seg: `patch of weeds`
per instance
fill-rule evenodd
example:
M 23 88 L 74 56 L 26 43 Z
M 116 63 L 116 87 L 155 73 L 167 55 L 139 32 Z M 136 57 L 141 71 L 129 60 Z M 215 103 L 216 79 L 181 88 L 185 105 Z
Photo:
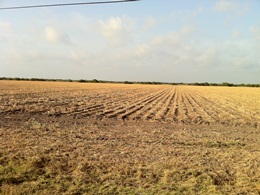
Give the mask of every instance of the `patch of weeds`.
M 41 123 L 36 120 L 35 118 L 30 118 L 32 119 L 29 119 L 26 123 L 31 130 L 35 130 L 44 129 L 46 128 L 46 124 Z
M 43 157 L 34 157 L 36 158 L 26 159 L 21 158 L 20 160 L 18 159 L 9 159 L 9 161 L 7 164 L 0 166 L 0 183 L 2 184 L 6 184 L 17 185 L 25 182 L 36 181 L 46 173 L 45 168 L 49 160 Z

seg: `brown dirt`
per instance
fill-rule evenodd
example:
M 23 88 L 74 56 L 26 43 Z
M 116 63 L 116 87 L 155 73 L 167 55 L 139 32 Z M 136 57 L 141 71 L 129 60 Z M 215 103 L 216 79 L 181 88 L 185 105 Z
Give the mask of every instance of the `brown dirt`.
M 212 87 L 169 86 L 94 84 L 34 82 L 14 82 L 0 81 L 0 88 L 1 92 L 0 99 L 0 194 L 61 194 L 160 194 L 260 194 L 260 174 L 259 89 Z

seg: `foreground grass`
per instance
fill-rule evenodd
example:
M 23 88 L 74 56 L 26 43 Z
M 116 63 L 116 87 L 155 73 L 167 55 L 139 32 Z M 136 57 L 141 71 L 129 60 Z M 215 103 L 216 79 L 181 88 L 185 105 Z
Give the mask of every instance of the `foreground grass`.
M 253 166 L 251 166 L 246 163 L 238 169 L 226 164 L 217 166 L 210 165 L 201 167 L 195 167 L 191 164 L 187 166 L 183 165 L 179 165 L 174 162 L 148 164 L 130 164 L 124 163 L 115 165 L 113 164 L 101 164 L 86 162 L 83 161 L 71 168 L 66 162 L 66 159 L 61 159 L 58 161 L 41 158 L 37 158 L 30 161 L 24 161 L 17 162 L 11 161 L 5 166 L 1 166 L 1 194 L 46 194 L 53 193 L 58 194 L 62 193 L 69 194 L 81 194 L 85 193 L 90 194 L 156 194 L 194 194 L 198 193 L 203 194 L 249 194 L 250 192 L 256 194 L 260 192 L 259 179 L 259 175 L 257 175 L 257 167 L 254 167 L 257 162 L 251 162 Z
M 212 127 L 196 126 L 198 127 L 176 126 L 161 124 L 130 124 L 126 126 L 119 123 L 95 122 L 66 126 L 62 126 L 60 122 L 49 124 L 33 120 L 18 128 L 0 128 L 0 140 L 2 144 L 0 150 L 0 194 L 7 194 L 131 194 L 260 194 L 260 161 L 259 140 L 259 129 L 237 129 L 231 128 L 227 129 Z

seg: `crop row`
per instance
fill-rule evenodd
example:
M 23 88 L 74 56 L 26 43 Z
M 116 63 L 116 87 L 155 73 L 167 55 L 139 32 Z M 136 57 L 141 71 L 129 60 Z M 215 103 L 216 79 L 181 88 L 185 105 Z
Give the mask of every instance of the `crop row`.
M 31 87 L 29 92 L 15 93 L 15 90 L 4 94 L 4 90 L 0 97 L 0 115 L 13 114 L 36 114 L 59 117 L 66 116 L 72 116 L 75 118 L 95 118 L 100 119 L 113 118 L 121 120 L 143 120 L 164 122 L 168 122 L 176 124 L 196 124 L 201 125 L 220 124 L 230 126 L 240 126 L 247 125 L 257 127 L 259 126 L 258 121 L 260 121 L 260 103 L 258 98 L 260 93 L 258 89 L 250 89 L 238 88 L 231 91 L 227 88 L 207 87 L 175 86 L 166 85 L 162 86 L 121 85 L 87 84 L 67 87 L 62 85 L 48 88 L 48 90 L 42 86 L 38 92 L 36 88 Z

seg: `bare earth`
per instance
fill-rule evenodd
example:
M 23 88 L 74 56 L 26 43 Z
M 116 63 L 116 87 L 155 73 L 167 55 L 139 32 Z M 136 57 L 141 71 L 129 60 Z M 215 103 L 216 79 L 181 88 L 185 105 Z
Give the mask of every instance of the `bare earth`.
M 7 194 L 155 194 L 260 194 L 260 88 L 205 87 L 185 86 L 157 85 L 92 84 L 81 83 L 8 81 L 0 81 L 0 194 Z

